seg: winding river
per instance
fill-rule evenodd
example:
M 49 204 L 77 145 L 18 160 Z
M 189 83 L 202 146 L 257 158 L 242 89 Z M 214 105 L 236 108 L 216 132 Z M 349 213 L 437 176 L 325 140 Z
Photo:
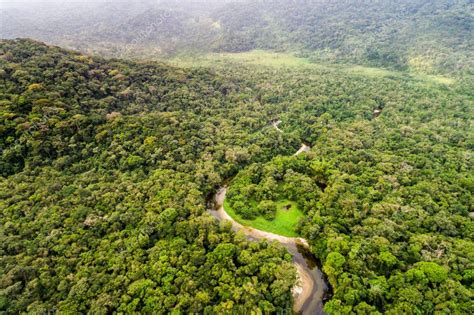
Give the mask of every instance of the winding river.
M 298 284 L 293 288 L 294 304 L 294 309 L 295 313 L 304 315 L 323 314 L 323 301 L 328 290 L 324 276 L 318 267 L 315 257 L 311 254 L 308 243 L 305 239 L 287 237 L 259 230 L 246 226 L 244 226 L 237 222 L 229 215 L 225 211 L 223 204 L 227 190 L 227 186 L 223 186 L 214 196 L 214 207 L 207 212 L 220 221 L 230 221 L 234 231 L 243 231 L 249 240 L 260 240 L 265 239 L 280 242 L 293 256 L 293 262 L 298 272 L 299 278 Z M 301 149 L 295 155 L 306 151 L 310 148 L 303 144 Z
M 234 231 L 243 231 L 249 240 L 259 240 L 264 239 L 278 241 L 293 255 L 293 261 L 298 271 L 300 283 L 293 289 L 294 299 L 294 311 L 299 314 L 324 314 L 323 309 L 323 300 L 328 289 L 322 273 L 317 266 L 316 258 L 310 253 L 308 243 L 303 238 L 290 238 L 244 226 L 232 219 L 225 211 L 223 205 L 225 197 L 227 191 L 227 187 L 223 187 L 216 193 L 214 201 L 215 207 L 208 212 L 219 221 L 230 221 Z

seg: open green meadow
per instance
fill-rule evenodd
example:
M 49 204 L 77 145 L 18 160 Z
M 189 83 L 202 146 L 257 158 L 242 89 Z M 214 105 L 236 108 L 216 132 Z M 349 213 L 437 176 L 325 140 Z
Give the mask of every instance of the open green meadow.
M 304 216 L 303 212 L 298 207 L 296 203 L 288 200 L 282 200 L 276 201 L 277 209 L 275 219 L 270 221 L 260 216 L 253 220 L 248 220 L 244 219 L 234 211 L 226 200 L 224 203 L 224 209 L 234 220 L 243 225 L 252 227 L 256 229 L 289 237 L 294 237 L 299 236 L 295 230 L 298 223 Z M 288 210 L 285 207 L 289 205 L 291 205 Z

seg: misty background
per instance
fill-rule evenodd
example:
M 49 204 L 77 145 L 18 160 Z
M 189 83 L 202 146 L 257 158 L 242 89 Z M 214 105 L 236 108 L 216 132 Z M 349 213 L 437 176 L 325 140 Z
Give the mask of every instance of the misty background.
M 190 0 L 96 1 L 82 0 L 64 1 L 10 1 L 0 0 L 0 39 L 29 38 L 91 54 L 124 58 L 165 58 L 182 54 L 197 54 L 215 52 L 243 52 L 258 49 L 295 53 L 316 62 L 343 63 L 353 63 L 404 70 L 410 68 L 429 73 L 446 72 L 472 71 L 473 48 L 474 13 L 472 1 L 434 0 L 379 0 L 305 0 L 239 1 Z

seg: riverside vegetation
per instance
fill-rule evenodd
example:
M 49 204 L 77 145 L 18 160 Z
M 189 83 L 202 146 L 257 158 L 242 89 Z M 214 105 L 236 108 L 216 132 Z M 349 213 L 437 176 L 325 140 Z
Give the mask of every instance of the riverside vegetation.
M 206 213 L 205 199 L 219 188 L 226 178 L 236 177 L 229 189 L 229 205 L 246 218 L 266 217 L 268 223 L 278 219 L 279 201 L 299 212 L 288 231 L 306 239 L 333 287 L 333 296 L 323 307 L 328 314 L 354 313 L 369 314 L 469 313 L 473 308 L 474 251 L 473 234 L 474 177 L 472 155 L 474 145 L 472 75 L 461 70 L 443 80 L 391 70 L 372 71 L 354 66 L 317 66 L 246 63 L 242 58 L 210 67 L 195 63 L 191 68 L 147 61 L 129 61 L 88 56 L 29 40 L 1 40 L 0 45 L 0 209 L 0 310 L 6 314 L 59 312 L 64 313 L 170 313 L 281 313 L 292 309 L 291 289 L 297 280 L 290 253 L 274 242 L 250 242 Z M 310 152 L 291 157 L 303 142 L 311 145 Z M 270 123 L 281 119 L 280 133 Z

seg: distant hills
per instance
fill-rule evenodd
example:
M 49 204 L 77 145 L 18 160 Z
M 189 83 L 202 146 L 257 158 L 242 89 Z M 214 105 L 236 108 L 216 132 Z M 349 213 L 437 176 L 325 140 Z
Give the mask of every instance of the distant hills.
M 238 52 L 260 49 L 294 52 L 318 62 L 337 62 L 362 64 L 392 68 L 402 70 L 409 69 L 428 73 L 473 71 L 472 55 L 474 22 L 472 1 L 432 0 L 359 1 L 337 0 L 303 1 L 279 0 L 273 1 L 234 1 L 221 3 L 214 1 L 184 1 L 179 4 L 175 1 L 141 1 L 136 3 L 112 2 L 62 4 L 59 8 L 53 4 L 6 7 L 2 9 L 0 37 L 5 38 L 28 37 L 85 51 L 119 57 L 156 56 L 164 57 L 181 53 L 203 53 L 211 51 Z

